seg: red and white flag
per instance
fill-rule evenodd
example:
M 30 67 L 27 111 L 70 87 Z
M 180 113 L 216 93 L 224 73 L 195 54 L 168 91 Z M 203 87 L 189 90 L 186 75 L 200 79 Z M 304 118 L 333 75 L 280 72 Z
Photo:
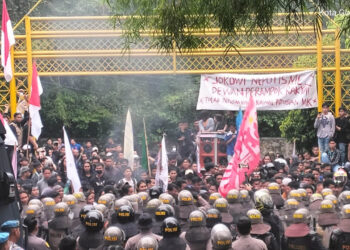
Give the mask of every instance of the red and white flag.
M 29 101 L 29 112 L 31 120 L 31 133 L 37 140 L 41 134 L 41 130 L 43 126 L 39 112 L 41 108 L 40 100 L 40 96 L 43 92 L 43 90 L 37 70 L 35 62 L 33 62 L 32 77 L 31 95 Z
M 11 22 L 8 13 L 5 0 L 3 0 L 2 20 L 1 35 L 1 63 L 4 68 L 4 76 L 7 82 L 11 81 L 11 80 L 13 76 L 13 71 L 11 61 L 11 46 L 15 45 L 15 40 Z
M 257 115 L 256 106 L 255 102 L 252 96 L 251 96 L 245 112 L 238 136 L 234 151 L 234 155 L 225 172 L 222 180 L 220 184 L 219 191 L 222 196 L 225 198 L 229 190 L 234 189 L 238 189 L 240 184 L 241 184 L 245 181 L 245 177 L 248 176 L 258 167 L 260 158 L 260 143 L 258 131 Z

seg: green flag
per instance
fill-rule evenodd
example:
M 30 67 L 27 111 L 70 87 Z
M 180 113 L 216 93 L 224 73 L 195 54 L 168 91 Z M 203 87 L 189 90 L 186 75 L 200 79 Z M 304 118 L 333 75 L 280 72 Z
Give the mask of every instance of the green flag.
M 148 154 L 147 139 L 145 123 L 144 119 L 143 118 L 144 127 L 144 131 L 142 139 L 142 150 L 141 165 L 143 170 L 147 172 L 149 172 L 149 167 Z

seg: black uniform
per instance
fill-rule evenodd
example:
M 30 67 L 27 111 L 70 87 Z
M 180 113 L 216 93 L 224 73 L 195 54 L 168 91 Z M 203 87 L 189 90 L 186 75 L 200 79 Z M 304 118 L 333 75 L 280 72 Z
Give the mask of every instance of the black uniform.
M 159 246 L 158 250 L 185 250 L 186 248 L 186 244 L 184 240 L 178 237 L 166 237 L 168 238 L 164 238 L 159 242 Z
M 339 250 L 350 249 L 350 233 L 347 233 L 345 232 L 340 229 L 335 229 L 332 233 L 331 235 L 329 249 L 335 250 Z

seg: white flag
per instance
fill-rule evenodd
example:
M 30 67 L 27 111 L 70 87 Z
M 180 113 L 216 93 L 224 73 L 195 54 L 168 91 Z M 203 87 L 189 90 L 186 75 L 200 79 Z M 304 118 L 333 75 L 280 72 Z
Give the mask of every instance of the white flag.
M 124 135 L 124 158 L 128 160 L 129 166 L 132 170 L 134 166 L 134 147 L 133 130 L 131 117 L 130 110 L 128 110 L 126 119 Z
M 157 166 L 156 177 L 156 186 L 162 188 L 164 193 L 165 192 L 167 191 L 168 183 L 168 160 L 166 147 L 165 140 L 165 136 L 163 135 L 160 152 L 159 153 L 159 157 Z
M 67 178 L 72 181 L 73 191 L 75 192 L 79 192 L 81 187 L 81 183 L 80 180 L 76 167 L 75 162 L 71 148 L 70 142 L 68 136 L 64 127 L 63 126 L 64 138 L 65 150 L 66 162 Z
M 5 138 L 5 142 L 4 140 L 5 145 L 13 146 L 18 145 L 18 143 L 16 137 L 8 124 L 3 118 L 0 112 L 0 120 L 3 124 L 6 131 Z

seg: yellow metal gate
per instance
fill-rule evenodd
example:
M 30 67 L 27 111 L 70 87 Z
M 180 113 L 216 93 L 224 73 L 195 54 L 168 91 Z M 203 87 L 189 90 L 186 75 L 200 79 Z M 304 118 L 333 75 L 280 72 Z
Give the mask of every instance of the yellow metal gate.
M 16 104 L 16 90 L 21 89 L 30 90 L 32 61 L 35 60 L 41 77 L 50 76 L 112 75 L 161 74 L 195 74 L 224 72 L 229 73 L 259 73 L 290 72 L 311 69 L 317 69 L 319 107 L 323 101 L 328 101 L 336 113 L 341 104 L 350 107 L 350 50 L 342 48 L 341 41 L 338 37 L 339 28 L 327 28 L 327 23 L 323 24 L 322 35 L 316 36 L 311 18 L 306 16 L 303 25 L 298 29 L 294 29 L 287 32 L 282 19 L 283 14 L 277 14 L 271 33 L 267 35 L 260 32 L 255 33 L 249 36 L 243 34 L 234 39 L 230 38 L 220 38 L 218 29 L 214 28 L 203 33 L 195 34 L 202 39 L 204 45 L 200 48 L 189 52 L 180 52 L 174 48 L 170 54 L 150 48 L 152 31 L 143 33 L 141 41 L 131 46 L 129 51 L 125 51 L 120 26 L 113 27 L 110 17 L 26 17 L 22 35 L 17 35 L 14 53 L 15 78 L 11 84 L 5 82 L 3 78 L 0 82 L 0 110 L 9 101 L 14 108 Z M 237 48 L 225 53 L 229 44 L 235 44 Z

